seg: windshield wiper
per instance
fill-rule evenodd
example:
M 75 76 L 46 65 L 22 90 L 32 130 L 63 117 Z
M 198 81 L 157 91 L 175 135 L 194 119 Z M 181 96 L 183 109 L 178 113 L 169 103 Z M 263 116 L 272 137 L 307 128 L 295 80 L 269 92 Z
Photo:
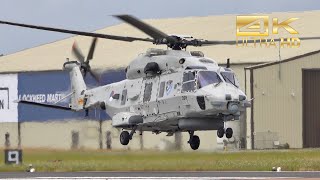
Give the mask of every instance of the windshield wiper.
M 237 84 L 236 86 L 235 83 L 231 81 L 228 77 L 223 75 L 223 77 L 227 79 L 231 84 L 238 88 Z
M 220 81 L 213 86 L 216 87 L 221 84 L 222 81 Z

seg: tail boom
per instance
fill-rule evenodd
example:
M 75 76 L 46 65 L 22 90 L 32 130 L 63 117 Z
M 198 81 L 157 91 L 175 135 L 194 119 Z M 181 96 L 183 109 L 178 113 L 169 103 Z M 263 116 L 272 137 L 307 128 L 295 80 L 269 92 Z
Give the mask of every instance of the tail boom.
M 76 61 L 72 61 L 64 63 L 64 70 L 65 70 L 69 71 L 71 84 L 71 90 L 72 94 L 71 97 L 70 108 L 76 111 L 78 111 L 84 109 L 86 99 L 85 98 L 85 93 L 87 89 L 86 85 L 83 78 L 82 74 L 80 70 L 80 64 Z

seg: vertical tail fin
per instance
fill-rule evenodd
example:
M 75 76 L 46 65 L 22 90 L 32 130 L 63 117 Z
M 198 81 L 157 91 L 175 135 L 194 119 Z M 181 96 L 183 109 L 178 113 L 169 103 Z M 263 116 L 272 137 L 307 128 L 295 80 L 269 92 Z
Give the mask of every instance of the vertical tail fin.
M 71 95 L 71 99 L 70 108 L 77 111 L 83 109 L 84 109 L 85 102 L 85 98 L 86 85 L 83 78 L 82 74 L 80 70 L 80 64 L 76 61 L 72 61 L 64 63 L 64 69 L 69 71 L 71 83 L 71 91 L 73 94 Z

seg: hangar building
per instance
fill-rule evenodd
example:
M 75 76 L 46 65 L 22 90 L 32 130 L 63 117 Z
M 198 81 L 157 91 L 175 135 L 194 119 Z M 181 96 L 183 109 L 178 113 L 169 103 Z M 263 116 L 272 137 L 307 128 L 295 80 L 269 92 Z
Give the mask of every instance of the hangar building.
M 320 147 L 320 110 L 320 98 L 319 94 L 320 90 L 320 50 L 315 51 L 276 62 L 267 63 L 246 68 L 246 77 L 248 78 L 246 88 L 247 94 L 253 98 L 251 110 L 250 114 L 246 114 L 251 124 L 252 142 L 252 147 L 256 149 L 274 148 L 283 145 L 293 148 L 297 148 Z
M 170 149 L 177 148 L 185 150 L 191 149 L 187 143 L 188 135 L 183 133 L 167 138 L 165 134 L 155 135 L 148 132 L 139 137 L 138 132 L 126 148 L 119 144 L 119 130 L 113 129 L 107 115 L 98 109 L 91 110 L 88 117 L 84 117 L 84 112 L 75 113 L 14 103 L 16 99 L 26 99 L 38 102 L 50 103 L 62 98 L 69 90 L 69 78 L 66 72 L 61 71 L 63 63 L 68 59 L 74 59 L 71 55 L 72 42 L 77 41 L 84 54 L 88 51 L 92 38 L 76 36 L 63 40 L 50 43 L 0 57 L 0 97 L 2 101 L 7 103 L 0 111 L 0 146 L 35 148 L 39 147 L 65 149 L 74 148 L 88 148 L 95 149 L 99 148 L 130 149 Z M 288 84 L 289 97 L 270 97 L 276 88 L 280 88 L 277 83 L 283 83 L 286 77 L 292 77 L 287 74 L 291 64 L 295 63 L 296 71 L 290 70 L 291 74 L 297 76 L 302 68 L 310 68 L 312 64 L 307 59 L 318 55 L 307 56 L 305 54 L 319 50 L 317 40 L 302 41 L 300 48 L 281 48 L 281 59 L 289 59 L 294 57 L 302 60 L 286 61 L 274 65 L 279 59 L 279 47 L 249 47 L 221 45 L 202 47 L 188 47 L 188 50 L 201 50 L 207 56 L 213 59 L 221 65 L 225 65 L 227 57 L 231 59 L 231 67 L 236 73 L 240 82 L 240 86 L 252 99 L 254 96 L 252 112 L 249 108 L 247 113 L 242 115 L 239 121 L 234 121 L 227 124 L 235 130 L 235 138 L 228 141 L 230 147 L 269 148 L 268 143 L 272 142 L 272 149 L 279 141 L 279 144 L 287 143 L 292 147 L 303 147 L 302 139 L 303 131 L 299 124 L 302 126 L 302 107 L 302 89 L 302 76 L 297 77 L 292 86 Z M 115 82 L 125 78 L 124 69 L 128 63 L 140 53 L 144 52 L 149 48 L 167 48 L 143 42 L 135 42 L 131 43 L 99 39 L 91 67 L 101 71 L 102 83 L 97 83 L 90 75 L 85 79 L 89 87 Z M 236 15 L 224 15 L 222 16 L 194 17 L 151 20 L 145 21 L 169 34 L 189 34 L 194 37 L 212 40 L 236 40 Z M 300 33 L 301 37 L 320 36 L 319 28 L 316 22 L 320 17 L 320 11 L 312 11 L 308 12 L 274 13 L 265 15 L 283 20 L 297 16 L 299 20 L 291 24 Z M 222 140 L 216 138 L 216 131 L 196 132 L 202 140 L 199 150 L 212 150 L 221 149 Z M 126 24 L 121 24 L 96 31 L 102 33 L 127 36 L 146 37 L 142 32 Z M 267 79 L 276 77 L 271 72 L 279 69 L 281 63 L 281 79 Z M 275 138 L 265 139 L 265 132 L 273 133 Z M 274 111 L 274 104 L 281 105 L 286 109 Z M 287 32 L 279 30 L 279 35 Z M 8 28 L 1 24 L 0 28 Z M 272 71 L 267 68 L 275 67 Z M 275 126 L 278 122 L 282 126 Z M 314 57 L 312 62 L 318 60 Z M 298 139 L 302 141 L 293 142 Z M 291 101 L 295 102 L 294 106 Z

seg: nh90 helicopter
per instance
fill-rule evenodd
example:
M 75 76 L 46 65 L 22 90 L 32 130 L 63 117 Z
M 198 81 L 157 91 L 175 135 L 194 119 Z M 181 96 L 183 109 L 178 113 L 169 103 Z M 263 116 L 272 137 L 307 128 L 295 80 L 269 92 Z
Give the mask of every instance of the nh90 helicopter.
M 177 132 L 189 132 L 190 137 L 188 142 L 193 150 L 199 149 L 200 141 L 199 137 L 193 132 L 203 130 L 217 130 L 217 136 L 221 139 L 224 135 L 228 138 L 232 138 L 233 130 L 225 127 L 225 122 L 231 120 L 238 120 L 241 112 L 245 112 L 245 108 L 250 106 L 250 101 L 239 87 L 238 81 L 235 74 L 229 67 L 229 60 L 226 67 L 222 67 L 199 51 L 183 51 L 189 46 L 200 46 L 224 44 L 234 45 L 237 41 L 211 41 L 193 38 L 189 36 L 168 35 L 130 15 L 117 15 L 116 17 L 144 32 L 152 38 L 138 38 L 77 31 L 2 21 L 0 23 L 16 26 L 94 37 L 86 59 L 74 43 L 72 50 L 78 61 L 69 61 L 63 64 L 64 70 L 69 71 L 71 80 L 71 93 L 64 98 L 71 96 L 71 101 L 69 107 L 63 107 L 52 104 L 44 104 L 26 101 L 19 101 L 23 103 L 75 111 L 87 110 L 92 107 L 100 107 L 111 117 L 113 127 L 124 129 L 120 135 L 120 141 L 122 145 L 127 145 L 136 131 L 150 131 L 156 134 L 166 132 L 170 136 Z M 157 49 L 150 49 L 145 53 L 140 55 L 129 64 L 126 69 L 126 80 L 90 89 L 87 88 L 83 78 L 88 72 L 99 81 L 97 74 L 90 67 L 89 63 L 93 56 L 97 38 L 102 38 L 129 42 L 138 41 L 150 42 L 159 45 L 167 45 L 169 50 Z M 303 39 L 320 39 L 317 37 L 312 37 Z

